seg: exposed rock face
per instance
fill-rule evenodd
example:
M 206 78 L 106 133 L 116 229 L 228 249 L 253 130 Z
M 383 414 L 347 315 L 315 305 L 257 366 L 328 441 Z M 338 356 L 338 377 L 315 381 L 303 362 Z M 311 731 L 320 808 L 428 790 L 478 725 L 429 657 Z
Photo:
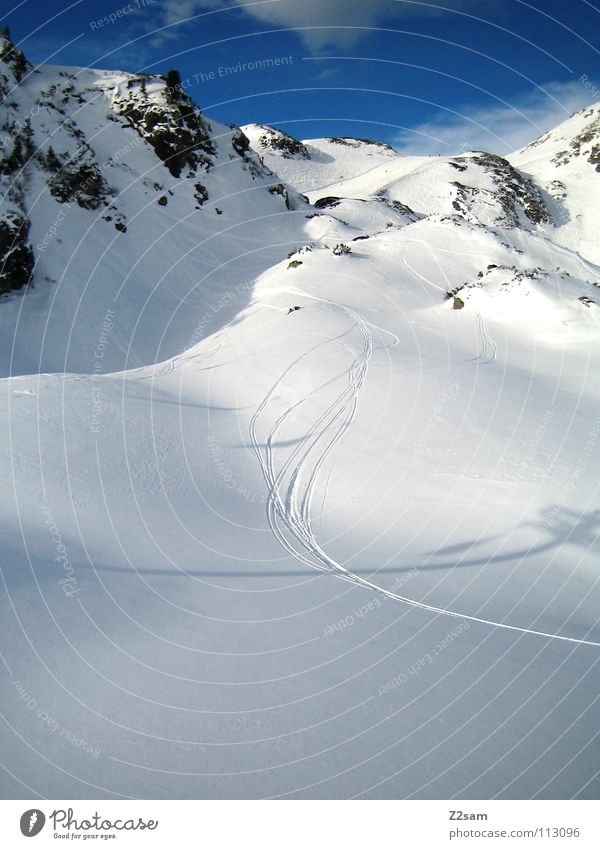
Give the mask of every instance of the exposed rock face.
M 32 247 L 27 243 L 30 225 L 28 219 L 15 213 L 7 213 L 0 220 L 0 293 L 5 293 L 11 290 L 21 288 L 30 282 L 34 264 L 34 257 Z
M 201 210 L 215 190 L 222 192 L 222 180 L 209 180 L 208 175 L 217 164 L 239 173 L 240 189 L 255 184 L 260 192 L 269 193 L 288 210 L 304 205 L 304 198 L 282 183 L 259 159 L 243 132 L 236 126 L 214 128 L 188 96 L 175 70 L 164 76 L 53 68 L 33 68 L 12 42 L 7 29 L 0 34 L 0 189 L 3 199 L 0 215 L 0 293 L 21 288 L 31 281 L 36 265 L 36 246 L 29 241 L 41 239 L 42 253 L 58 237 L 54 220 L 63 221 L 67 212 L 39 203 L 40 193 L 58 205 L 95 214 L 89 225 L 124 234 L 130 231 L 126 208 L 131 185 L 138 195 L 156 195 L 156 207 L 167 207 L 174 190 L 165 191 L 167 182 L 181 181 L 180 199 L 185 197 L 193 210 Z M 156 161 L 140 175 L 136 164 L 142 150 L 152 150 Z M 218 214 L 225 213 L 219 202 Z
M 330 137 L 329 141 L 336 144 L 357 148 L 372 146 L 381 150 L 391 151 L 393 154 L 394 150 L 390 145 L 386 143 L 365 138 L 341 137 Z
M 577 132 L 564 140 L 564 146 L 553 155 L 552 162 L 558 166 L 566 165 L 575 159 L 582 157 L 595 167 L 595 171 L 600 171 L 600 111 L 596 105 L 583 110 L 573 118 L 579 118 L 580 127 Z M 547 144 L 557 133 L 553 129 L 525 147 L 522 152 L 532 151 Z
M 597 211 L 600 201 L 600 103 L 596 103 L 574 114 L 561 124 L 509 157 L 512 164 L 522 173 L 526 174 L 540 188 L 557 230 L 557 237 L 562 245 L 578 252 L 596 264 L 600 264 L 600 243 L 597 239 Z
M 260 147 L 264 150 L 268 150 L 280 153 L 285 158 L 297 158 L 308 159 L 309 155 L 308 151 L 304 144 L 278 128 L 261 125 L 258 126 L 262 132 L 258 139 Z
M 341 198 L 333 196 L 328 196 L 319 199 L 316 201 L 314 203 L 315 208 L 319 209 L 334 208 L 340 204 Z
M 112 193 L 103 176 L 92 152 L 86 145 L 81 145 L 78 159 L 56 157 L 56 161 L 49 162 L 42 157 L 42 164 L 46 166 L 49 172 L 48 185 L 49 191 L 60 203 L 75 202 L 82 208 L 96 210 L 102 205 L 108 205 L 108 200 Z
M 298 209 L 306 201 L 305 197 L 294 192 L 287 187 L 282 183 L 277 183 L 270 186 L 268 190 L 271 194 L 280 196 L 284 199 L 285 205 L 288 210 Z
M 550 223 L 552 219 L 540 192 L 533 183 L 521 174 L 505 159 L 497 155 L 483 152 L 478 152 L 471 155 L 452 158 L 449 164 L 461 172 L 465 172 L 474 165 L 480 167 L 491 179 L 494 189 L 488 190 L 467 185 L 457 179 L 453 184 L 456 189 L 456 197 L 452 204 L 458 213 L 465 215 L 471 210 L 474 200 L 485 199 L 499 207 L 498 223 L 510 227 L 516 227 L 529 223 L 535 224 Z
M 183 90 L 167 86 L 162 102 L 148 93 L 147 77 L 130 78 L 125 87 L 114 99 L 114 107 L 116 114 L 125 118 L 141 137 L 149 143 L 174 177 L 180 177 L 185 171 L 185 176 L 195 176 L 199 168 L 209 168 L 217 151 L 211 139 L 211 127 Z
M 0 32 L 0 62 L 3 64 L 4 72 L 8 71 L 12 77 L 12 81 L 20 84 L 26 73 L 32 69 L 32 67 L 23 54 L 14 44 L 11 39 L 8 27 L 4 27 Z M 7 80 L 5 78 L 0 81 L 0 92 L 4 98 L 7 93 Z

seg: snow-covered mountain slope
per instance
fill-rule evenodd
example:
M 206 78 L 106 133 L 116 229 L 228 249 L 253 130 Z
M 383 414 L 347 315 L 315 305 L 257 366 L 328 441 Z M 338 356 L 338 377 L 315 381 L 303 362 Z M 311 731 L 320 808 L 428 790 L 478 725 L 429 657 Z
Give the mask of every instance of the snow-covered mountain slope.
M 551 222 L 551 216 L 539 191 L 533 183 L 513 168 L 507 160 L 492 154 L 480 152 L 445 158 L 409 156 L 401 156 L 388 146 L 362 139 L 326 139 L 300 142 L 279 130 L 259 125 L 243 127 L 253 149 L 273 171 L 300 190 L 307 193 L 313 202 L 324 198 L 387 199 L 402 203 L 421 215 L 441 214 L 446 215 L 459 214 L 469 220 L 487 225 L 514 226 L 527 226 Z
M 600 250 L 596 236 L 598 210 L 600 203 L 600 105 L 596 104 L 577 113 L 558 127 L 506 159 L 484 152 L 467 153 L 451 157 L 400 156 L 390 148 L 380 148 L 363 140 L 346 140 L 346 147 L 333 145 L 331 140 L 298 141 L 272 128 L 255 125 L 245 128 L 253 148 L 273 171 L 308 195 L 313 202 L 325 197 L 341 197 L 358 199 L 387 198 L 404 204 L 420 215 L 459 215 L 486 226 L 537 228 L 558 244 L 569 248 L 595 263 L 600 262 Z M 329 152 L 327 168 L 318 168 L 318 156 L 311 162 L 310 148 Z
M 164 359 L 188 348 L 198 322 L 222 292 L 233 267 L 241 267 L 248 288 L 254 276 L 291 249 L 297 229 L 287 209 L 304 207 L 304 200 L 281 185 L 248 149 L 248 142 L 239 130 L 207 121 L 180 90 L 161 79 L 120 73 L 58 68 L 28 69 L 18 83 L 11 62 L 3 61 L 0 80 L 5 99 L 0 107 L 3 146 L 0 179 L 4 207 L 0 221 L 1 284 L 4 291 L 23 285 L 32 274 L 32 286 L 2 302 L 0 360 L 2 371 L 110 371 Z M 111 319 L 111 343 L 94 354 L 108 314 Z M 226 309 L 211 315 L 211 329 L 228 319 Z M 227 267 L 214 260 L 227 255 Z
M 412 157 L 400 157 L 358 177 L 330 185 L 310 195 L 314 201 L 320 193 L 335 197 L 384 198 L 405 204 L 420 215 L 442 214 L 447 215 L 460 215 L 467 220 L 487 226 L 521 227 L 530 228 L 535 225 L 552 221 L 538 190 L 510 166 L 508 162 L 500 157 L 485 153 L 473 153 L 447 159 Z
M 592 309 L 561 309 L 543 283 L 527 280 L 502 303 L 480 291 L 474 309 L 452 310 L 432 280 L 440 267 L 458 268 L 466 251 L 473 268 L 491 240 L 482 230 L 435 221 L 415 224 L 356 243 L 361 248 L 339 257 L 327 248 L 297 255 L 302 265 L 277 264 L 257 280 L 251 304 L 240 309 L 235 322 L 167 363 L 112 376 L 32 376 L 3 381 L 2 449 L 9 497 L 2 502 L 3 553 L 2 654 L 8 668 L 3 677 L 3 762 L 15 776 L 2 779 L 5 795 L 195 797 L 448 797 L 597 796 L 596 711 L 600 642 L 597 579 L 598 366 Z M 424 238 L 440 248 L 424 254 Z M 564 768 L 577 749 L 577 766 Z
M 368 798 L 597 798 L 600 789 L 596 749 L 600 671 L 598 473 L 600 459 L 598 266 L 555 238 L 555 225 L 532 213 L 538 189 L 497 159 L 476 154 L 433 161 L 331 142 L 261 154 L 277 178 L 246 148 L 245 135 L 209 120 L 154 78 L 68 69 L 31 70 L 13 55 L 5 63 L 14 120 L 31 116 L 32 150 L 3 175 L 2 221 L 27 221 L 15 243 L 34 264 L 34 282 L 1 298 L 2 369 L 16 376 L 0 380 L 0 454 L 5 496 L 0 502 L 0 695 L 3 716 L 0 792 L 4 797 L 103 798 L 363 797 Z M 65 105 L 34 108 L 48 79 L 68 88 Z M 319 162 L 314 150 L 339 151 L 342 161 Z M 48 166 L 47 138 L 62 166 Z M 69 155 L 87 178 L 73 177 Z M 296 192 L 323 201 L 311 208 Z
M 574 115 L 558 127 L 541 137 L 510 157 L 512 164 L 535 180 L 542 191 L 556 227 L 553 239 L 596 262 L 600 262 L 600 243 L 598 239 L 598 210 L 600 206 L 600 104 L 595 104 Z
M 398 156 L 389 145 L 364 139 L 330 138 L 309 140 L 301 142 L 279 129 L 259 124 L 249 124 L 241 128 L 249 140 L 252 148 L 263 160 L 265 164 L 285 181 L 305 194 L 341 180 L 346 180 L 394 161 Z

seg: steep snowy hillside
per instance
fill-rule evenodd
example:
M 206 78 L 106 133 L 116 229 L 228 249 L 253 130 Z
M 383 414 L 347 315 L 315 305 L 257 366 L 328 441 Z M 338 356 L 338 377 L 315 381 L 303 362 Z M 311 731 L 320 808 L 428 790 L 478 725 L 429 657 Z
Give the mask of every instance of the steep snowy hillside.
M 576 251 L 594 262 L 600 262 L 600 243 L 598 239 L 598 210 L 600 206 L 600 104 L 595 104 L 577 113 L 558 127 L 509 157 L 513 165 L 532 177 L 542 190 L 556 226 L 555 241 Z
M 532 172 L 482 152 L 441 159 L 400 157 L 387 147 L 349 139 L 301 143 L 255 124 L 244 133 L 206 118 L 169 79 L 81 69 L 31 68 L 5 39 L 2 51 L 2 277 L 0 367 L 0 455 L 5 497 L 0 500 L 0 669 L 2 796 L 68 798 L 597 798 L 600 665 L 599 510 L 600 424 L 600 267 L 563 241 L 553 202 Z
M 25 292 L 6 295 L 1 305 L 0 366 L 4 374 L 45 371 L 108 371 L 157 361 L 185 350 L 200 335 L 195 326 L 219 296 L 233 269 L 239 269 L 249 294 L 252 277 L 293 248 L 298 229 L 287 210 L 304 208 L 304 200 L 280 184 L 248 148 L 248 142 L 239 130 L 208 121 L 181 90 L 175 77 L 170 86 L 160 77 L 48 67 L 35 70 L 20 60 L 6 37 L 0 40 L 1 133 L 0 184 L 3 200 L 0 228 L 0 289 L 9 294 L 31 282 Z M 210 330 L 218 328 L 231 314 L 226 308 L 210 315 Z M 109 315 L 111 344 L 95 352 Z M 227 255 L 227 267 L 214 260 Z

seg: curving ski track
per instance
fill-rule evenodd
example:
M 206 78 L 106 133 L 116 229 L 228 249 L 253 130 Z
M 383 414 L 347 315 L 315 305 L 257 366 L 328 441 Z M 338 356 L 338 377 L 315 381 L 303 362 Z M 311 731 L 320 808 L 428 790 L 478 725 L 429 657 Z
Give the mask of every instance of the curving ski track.
M 472 361 L 484 364 L 490 364 L 496 361 L 498 356 L 498 350 L 496 345 L 487 330 L 487 326 L 482 316 L 479 312 L 477 315 L 477 327 L 481 343 L 481 351 Z
M 550 633 L 466 614 L 418 601 L 383 588 L 357 575 L 327 554 L 313 534 L 311 510 L 316 485 L 324 463 L 335 446 L 352 425 L 357 409 L 360 392 L 365 382 L 373 347 L 369 323 L 348 307 L 290 288 L 289 292 L 338 307 L 354 322 L 351 330 L 308 350 L 289 366 L 275 382 L 253 415 L 249 429 L 251 443 L 259 461 L 268 489 L 266 510 L 270 528 L 284 549 L 296 559 L 314 569 L 336 574 L 342 579 L 375 591 L 393 600 L 434 613 L 514 632 L 600 648 L 599 642 Z M 317 419 L 277 472 L 273 450 L 278 432 L 291 413 L 319 392 L 339 382 L 344 377 L 339 375 L 293 403 L 269 426 L 269 405 L 277 391 L 283 386 L 293 368 L 314 351 L 357 330 L 360 334 L 363 346 L 348 368 L 345 385 Z M 489 357 L 484 362 L 493 362 L 497 357 L 497 347 L 489 335 L 482 317 L 478 314 L 478 327 L 484 348 L 478 358 Z M 268 430 L 264 451 L 260 446 L 257 430 L 263 424 Z

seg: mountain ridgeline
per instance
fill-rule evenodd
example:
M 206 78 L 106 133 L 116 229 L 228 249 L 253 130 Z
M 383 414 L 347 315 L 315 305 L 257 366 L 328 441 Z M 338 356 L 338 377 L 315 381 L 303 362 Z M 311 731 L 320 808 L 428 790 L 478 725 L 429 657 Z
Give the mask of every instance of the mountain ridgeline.
M 145 189 L 155 192 L 157 202 L 165 204 L 164 185 L 167 176 L 183 181 L 197 208 L 211 200 L 204 177 L 226 158 L 239 160 L 239 183 L 259 180 L 271 194 L 280 196 L 289 208 L 303 201 L 273 180 L 273 176 L 252 152 L 242 132 L 234 127 L 224 128 L 209 122 L 184 91 L 176 71 L 162 77 L 142 74 L 106 73 L 54 67 L 34 68 L 12 42 L 7 28 L 0 34 L 0 175 L 3 201 L 0 222 L 0 292 L 8 292 L 40 279 L 36 262 L 38 253 L 30 236 L 32 217 L 46 217 L 40 226 L 50 228 L 60 209 L 52 204 L 40 204 L 40 189 L 59 205 L 73 204 L 121 232 L 127 231 L 127 215 L 118 199 L 124 188 L 116 173 L 129 170 L 132 153 L 140 143 L 153 152 L 157 161 L 151 175 L 142 180 Z M 121 142 L 104 158 L 95 141 L 109 121 L 123 132 Z M 90 131 L 90 119 L 99 123 Z M 132 140 L 130 129 L 139 137 Z
M 577 283 L 579 304 L 595 306 L 600 257 L 595 222 L 600 202 L 600 108 L 591 106 L 511 157 L 478 151 L 448 157 L 400 156 L 390 145 L 366 139 L 335 138 L 300 141 L 282 130 L 262 124 L 226 126 L 206 118 L 184 89 L 176 70 L 161 76 L 47 66 L 33 67 L 4 30 L 0 37 L 0 179 L 3 200 L 0 215 L 0 319 L 7 342 L 0 356 L 4 373 L 11 367 L 25 371 L 99 368 L 92 355 L 81 356 L 90 333 L 95 334 L 105 310 L 119 305 L 115 343 L 101 365 L 102 369 L 144 364 L 179 353 L 227 317 L 227 310 L 217 309 L 208 328 L 205 313 L 222 298 L 233 265 L 242 265 L 247 275 L 242 302 L 261 273 L 297 251 L 327 247 L 328 232 L 338 231 L 337 255 L 345 256 L 344 244 L 408 228 L 427 250 L 436 250 L 441 225 L 450 242 L 473 233 L 486 240 L 478 258 L 449 273 L 444 262 L 439 273 L 446 297 L 467 308 L 474 288 L 500 292 L 554 276 Z M 528 251 L 534 240 L 553 255 L 540 261 L 539 250 Z M 174 318 L 173 300 L 184 305 Z

